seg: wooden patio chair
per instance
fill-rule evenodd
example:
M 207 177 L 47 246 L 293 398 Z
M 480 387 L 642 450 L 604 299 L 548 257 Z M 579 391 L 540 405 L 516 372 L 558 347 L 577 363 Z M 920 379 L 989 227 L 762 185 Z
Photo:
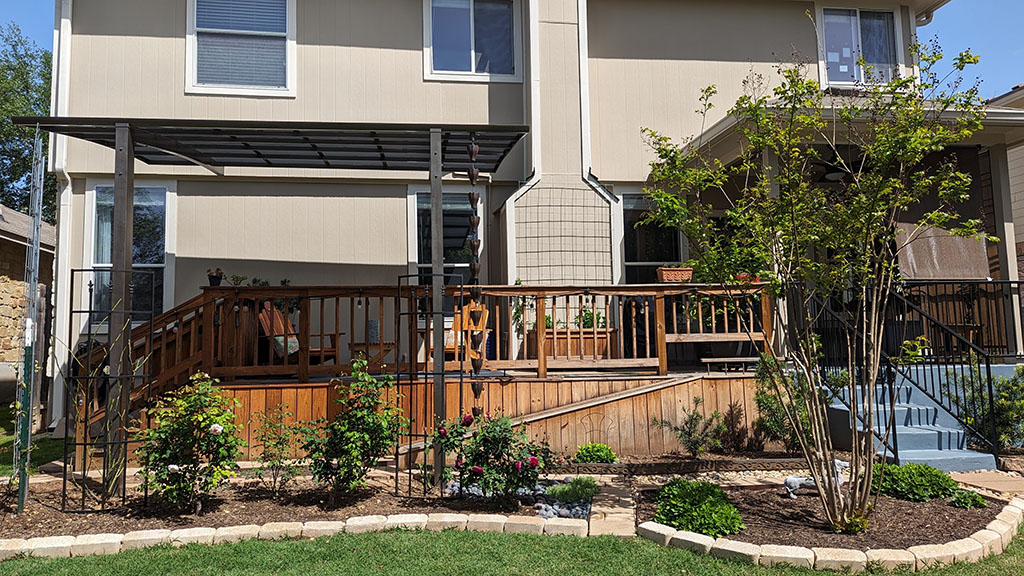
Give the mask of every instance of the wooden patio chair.
M 394 341 L 387 341 L 382 339 L 381 334 L 381 327 L 376 320 L 369 320 L 369 322 L 377 325 L 375 339 L 372 335 L 372 326 L 364 336 L 364 341 L 359 342 L 351 341 L 348 346 L 351 356 L 355 359 L 358 355 L 362 354 L 369 366 L 377 366 L 383 364 L 385 359 L 388 354 L 397 349 L 397 343 Z
M 268 300 L 263 302 L 258 317 L 259 322 L 265 334 L 271 341 L 275 356 L 282 359 L 287 355 L 289 363 L 297 363 L 299 348 L 298 332 L 294 328 L 289 319 Z M 328 346 L 316 348 L 311 346 L 309 353 L 311 366 L 323 364 L 330 360 L 336 364 L 338 360 L 338 344 L 335 340 L 335 334 L 326 334 L 328 338 Z

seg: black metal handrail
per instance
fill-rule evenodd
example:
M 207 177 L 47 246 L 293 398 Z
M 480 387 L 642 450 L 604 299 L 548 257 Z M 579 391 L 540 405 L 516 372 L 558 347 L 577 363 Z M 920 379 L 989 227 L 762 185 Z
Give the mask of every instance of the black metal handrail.
M 995 401 L 991 368 L 992 356 L 985 350 L 902 295 L 894 292 L 893 303 L 889 308 L 887 328 L 896 330 L 900 343 L 924 336 L 926 343 L 916 361 L 903 363 L 904 374 L 911 383 L 938 405 L 951 414 L 972 438 L 988 446 L 994 454 L 998 454 L 998 439 L 994 415 Z M 979 424 L 988 424 L 988 430 L 979 430 Z M 890 335 L 888 344 L 895 344 Z M 983 416 L 987 408 L 988 418 Z

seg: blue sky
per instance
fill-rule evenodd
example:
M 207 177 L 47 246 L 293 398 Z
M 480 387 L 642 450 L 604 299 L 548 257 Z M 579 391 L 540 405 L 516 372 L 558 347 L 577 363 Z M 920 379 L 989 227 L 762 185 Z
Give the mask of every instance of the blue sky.
M 1024 83 L 1024 42 L 1018 35 L 1024 19 L 1024 0 L 953 0 L 950 4 L 938 11 L 933 24 L 918 30 L 922 40 L 928 40 L 937 35 L 948 57 L 968 48 L 983 58 L 981 64 L 972 72 L 983 80 L 981 91 L 983 97 L 990 98 L 1007 92 L 1015 85 Z M 0 24 L 13 19 L 39 46 L 50 47 L 52 40 L 53 0 L 0 0 Z

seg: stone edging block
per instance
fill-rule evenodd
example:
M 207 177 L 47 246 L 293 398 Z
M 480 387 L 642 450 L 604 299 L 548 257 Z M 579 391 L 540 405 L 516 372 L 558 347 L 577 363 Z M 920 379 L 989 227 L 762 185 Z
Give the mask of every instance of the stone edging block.
M 815 554 L 808 548 L 793 546 L 771 545 L 762 545 L 761 547 L 759 563 L 764 566 L 785 566 L 812 569 L 815 561 Z
M 928 545 L 914 546 L 907 549 L 917 557 L 916 570 L 919 571 L 953 564 L 955 555 L 954 550 L 948 544 Z
M 372 515 L 370 516 L 365 516 L 349 518 L 346 522 L 344 530 L 348 533 L 359 533 L 374 532 L 383 530 L 387 517 L 379 515 Z
M 223 527 L 216 529 L 213 544 L 240 542 L 244 540 L 258 539 L 261 528 L 259 525 L 242 525 L 238 526 Z
M 313 539 L 330 536 L 343 532 L 347 524 L 343 521 L 311 521 L 303 524 L 301 535 L 302 538 Z
M 6 539 L 4 540 L 0 540 L 0 561 L 16 556 L 25 552 L 26 540 L 22 539 Z
M 258 537 L 261 540 L 274 540 L 296 538 L 301 537 L 303 525 L 301 522 L 272 522 L 264 524 L 259 530 Z
M 426 514 L 395 514 L 387 517 L 384 528 L 387 530 L 396 529 L 419 530 L 423 529 L 427 525 L 428 517 Z
M 913 553 L 903 549 L 876 549 L 867 551 L 866 555 L 868 566 L 876 566 L 888 571 L 903 570 L 913 572 L 916 568 L 916 557 Z
M 465 530 L 469 520 L 469 516 L 465 514 L 441 513 L 432 513 L 427 515 L 427 520 L 425 528 L 432 531 L 440 531 L 448 529 L 459 531 Z
M 862 551 L 838 548 L 811 548 L 815 556 L 814 570 L 825 570 L 859 572 L 867 568 L 867 555 Z
M 175 530 L 169 534 L 169 539 L 171 544 L 176 547 L 180 547 L 189 544 L 197 543 L 198 544 L 213 544 L 216 531 L 214 528 L 199 527 L 195 528 L 191 528 Z
M 71 550 L 71 555 L 76 557 L 97 555 L 114 554 L 118 553 L 121 549 L 121 545 L 123 538 L 123 534 L 89 534 L 77 536 Z
M 977 532 L 970 537 L 982 544 L 985 556 L 997 555 L 1002 553 L 1003 549 L 1001 535 L 991 530 L 984 529 Z
M 504 531 L 504 527 L 507 517 L 503 515 L 495 514 L 472 514 L 468 516 L 467 530 L 482 532 L 495 532 L 500 533 Z
M 715 543 L 715 539 L 709 536 L 692 532 L 679 530 L 669 539 L 669 545 L 673 547 L 689 550 L 695 553 L 708 554 Z
M 24 546 L 24 552 L 32 556 L 52 558 L 70 557 L 72 548 L 75 542 L 75 537 L 71 536 L 53 536 L 51 537 L 43 537 L 31 538 L 27 540 Z
M 582 519 L 562 518 L 550 518 L 545 520 L 543 530 L 543 534 L 554 535 L 571 535 L 581 537 L 587 537 L 589 526 L 587 521 Z
M 504 533 L 524 533 L 538 535 L 543 534 L 546 526 L 545 519 L 533 516 L 510 516 L 506 521 L 504 525 Z
M 739 560 L 754 564 L 759 562 L 761 547 L 758 545 L 726 539 L 727 538 L 719 538 L 711 548 L 710 555 L 718 558 Z
M 124 534 L 121 545 L 122 550 L 138 549 L 166 544 L 170 542 L 171 530 L 159 529 L 157 530 L 151 530 L 135 531 Z
M 659 523 L 650 521 L 640 524 L 637 528 L 637 534 L 658 544 L 664 546 L 668 545 L 672 537 L 676 534 L 677 530 L 668 526 L 663 525 Z

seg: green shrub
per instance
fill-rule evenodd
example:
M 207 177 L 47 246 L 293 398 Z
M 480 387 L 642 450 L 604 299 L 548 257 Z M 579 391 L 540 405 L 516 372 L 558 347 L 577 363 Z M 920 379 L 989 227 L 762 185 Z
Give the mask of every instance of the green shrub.
M 394 445 L 400 432 L 407 426 L 407 422 L 396 402 L 388 402 L 389 390 L 394 387 L 393 379 L 387 375 L 378 378 L 368 374 L 366 359 L 358 358 L 352 362 L 351 382 L 337 380 L 334 384 L 343 389 L 338 401 L 338 412 L 332 421 L 318 420 L 303 428 L 303 446 L 313 479 L 330 487 L 329 499 L 332 505 L 337 493 L 348 492 L 362 485 L 364 477 Z
M 958 489 L 954 494 L 949 505 L 959 508 L 967 509 L 980 508 L 985 508 L 988 504 L 986 500 L 979 494 L 973 491 L 964 489 Z
M 280 490 L 298 474 L 298 467 L 292 458 L 293 444 L 297 432 L 295 426 L 288 423 L 294 414 L 286 410 L 287 404 L 279 403 L 274 408 L 256 414 L 254 420 L 256 425 L 254 431 L 257 466 L 254 470 L 255 477 L 271 492 L 274 499 L 279 498 Z
M 691 482 L 680 478 L 670 482 L 661 489 L 658 496 L 658 508 L 653 521 L 675 528 L 716 537 L 737 533 L 746 528 L 736 507 L 729 503 L 725 492 L 717 485 L 707 482 Z
M 233 475 L 240 449 L 246 444 L 236 434 L 239 427 L 234 421 L 233 409 L 241 404 L 235 399 L 229 399 L 220 394 L 213 385 L 218 382 L 206 374 L 199 373 L 191 377 L 188 385 L 162 399 L 151 413 L 151 428 L 136 433 L 134 437 L 142 443 L 137 450 L 144 484 L 171 503 L 183 508 L 191 506 L 198 515 L 201 511 L 203 502 L 215 488 L 224 483 Z
M 569 484 L 558 484 L 550 486 L 546 491 L 547 494 L 562 502 L 570 502 L 589 501 L 601 491 L 598 487 L 594 478 L 587 476 L 575 477 Z
M 617 457 L 610 447 L 605 444 L 599 443 L 592 443 L 579 446 L 573 460 L 578 463 L 616 463 Z
M 441 423 L 434 431 L 430 440 L 430 447 L 455 456 L 455 471 L 460 472 L 461 487 L 479 486 L 485 495 L 498 498 L 501 504 L 510 506 L 515 503 L 517 489 L 535 487 L 539 475 L 545 467 L 555 462 L 556 457 L 545 442 L 531 442 L 524 426 L 516 427 L 509 417 L 500 414 L 493 416 L 486 415 L 478 420 L 471 414 L 467 414 L 459 420 Z M 445 468 L 445 479 L 451 478 L 451 470 Z M 476 429 L 470 430 L 475 423 Z
M 872 490 L 894 498 L 917 502 L 925 502 L 935 499 L 949 498 L 954 495 L 958 487 L 957 483 L 946 473 L 926 464 L 909 463 L 900 466 L 875 464 L 872 486 Z
M 703 402 L 702 397 L 693 397 L 693 409 L 685 416 L 678 426 L 669 422 L 655 418 L 651 420 L 652 425 L 671 430 L 694 459 L 706 450 L 721 447 L 721 436 L 727 432 L 721 413 L 716 411 L 706 418 L 700 410 L 700 406 Z
M 993 420 L 999 448 L 1020 447 L 1024 442 L 1024 365 L 1018 365 L 1010 378 L 996 376 L 992 378 L 994 401 L 990 407 L 988 399 L 987 377 L 980 368 L 977 359 L 973 358 L 969 372 L 965 374 L 961 371 L 949 371 L 947 378 L 942 383 L 943 394 L 948 397 L 963 415 L 968 425 L 969 439 L 971 443 L 982 445 L 992 435 Z
M 797 430 L 790 421 L 782 401 L 772 383 L 776 367 L 774 359 L 769 356 L 763 356 L 756 369 L 757 387 L 754 398 L 758 412 L 758 416 L 753 423 L 754 435 L 761 442 L 774 442 L 781 443 L 787 453 L 794 454 L 802 452 Z M 787 374 L 787 388 L 791 397 L 789 404 L 797 413 L 805 429 L 809 429 L 810 423 L 804 398 L 805 379 L 795 380 L 792 376 Z

